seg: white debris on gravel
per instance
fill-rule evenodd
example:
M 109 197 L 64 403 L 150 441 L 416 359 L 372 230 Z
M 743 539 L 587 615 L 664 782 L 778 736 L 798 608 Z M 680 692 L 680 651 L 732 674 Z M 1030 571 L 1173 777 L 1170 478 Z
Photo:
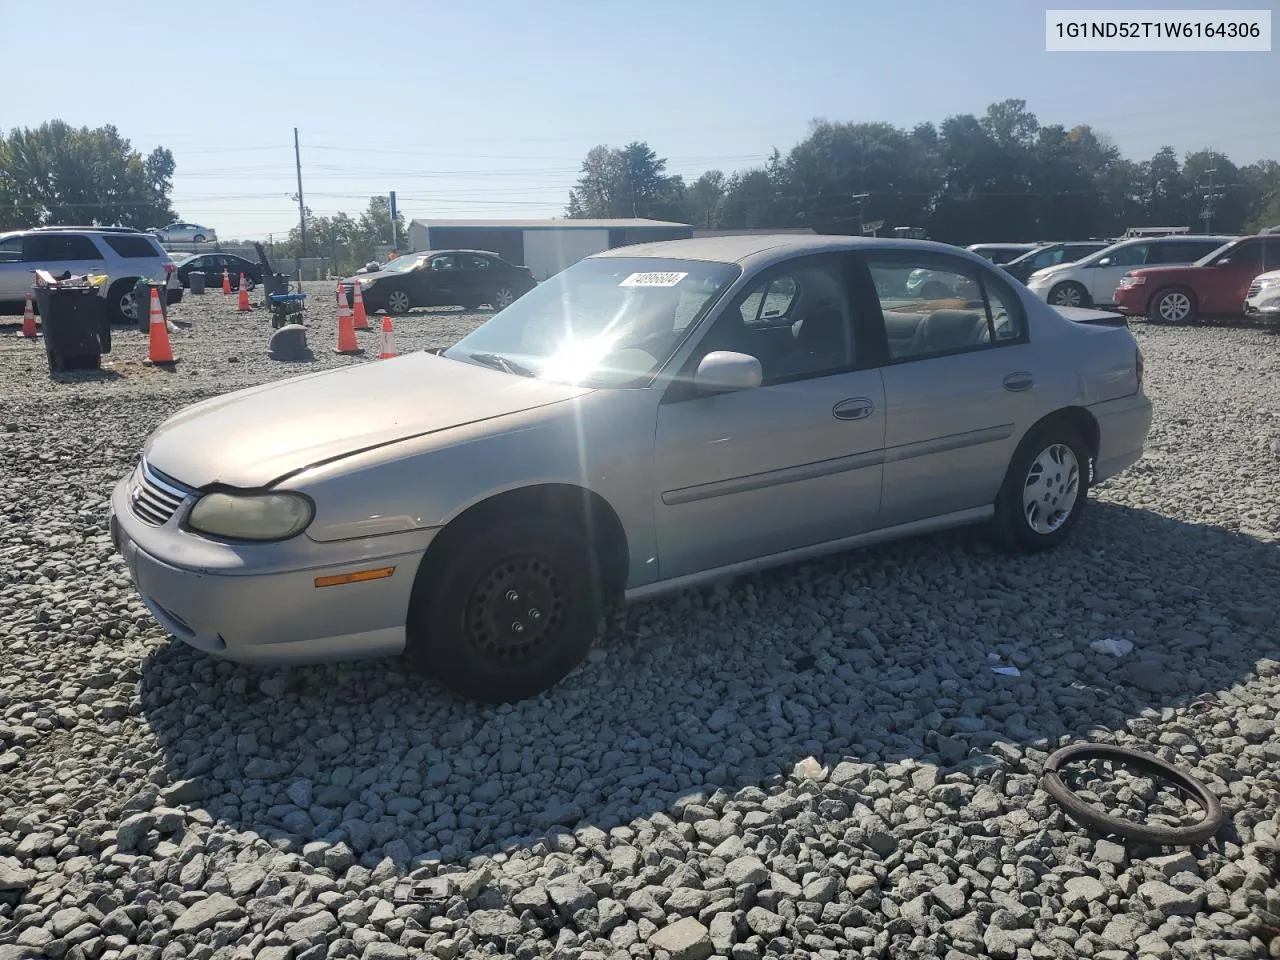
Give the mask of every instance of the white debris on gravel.
M 1279 338 L 1251 329 L 1137 327 L 1157 410 L 1148 458 L 1098 491 L 1068 546 L 1036 557 L 1005 557 L 968 533 L 923 539 L 780 570 L 638 606 L 618 618 L 593 658 L 542 699 L 494 709 L 458 701 L 389 662 L 269 671 L 220 664 L 168 640 L 140 603 L 109 543 L 103 512 L 110 485 L 133 466 L 148 431 L 183 405 L 231 388 L 376 359 L 378 330 L 359 334 L 365 357 L 336 356 L 332 284 L 310 284 L 311 364 L 269 361 L 266 311 L 237 314 L 232 296 L 188 297 L 174 309 L 176 370 L 147 369 L 143 335 L 117 327 L 107 372 L 49 378 L 42 347 L 0 330 L 0 960 L 42 956 L 72 960 L 505 956 L 603 958 L 807 957 L 1182 958 L 1275 956 L 1280 952 L 1280 632 Z M 1186 766 L 1210 785 L 1228 812 L 1222 836 L 1191 850 L 1154 849 L 1092 836 L 1069 820 L 1037 785 L 1047 752 L 1081 737 L 1135 746 Z M 1139 779 L 1082 780 L 1082 793 L 1157 820 L 1188 809 Z M 484 317 L 437 310 L 396 319 L 402 352 L 451 342 Z M 1100 635 L 1135 645 L 1124 657 L 1090 649 Z M 989 651 L 1022 676 L 994 676 Z

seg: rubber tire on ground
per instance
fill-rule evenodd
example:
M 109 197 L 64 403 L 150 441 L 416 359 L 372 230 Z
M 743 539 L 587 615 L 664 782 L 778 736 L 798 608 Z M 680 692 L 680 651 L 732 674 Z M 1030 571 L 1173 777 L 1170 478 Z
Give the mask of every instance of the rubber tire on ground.
M 192 237 L 192 243 L 197 243 L 204 242 L 206 238 L 203 234 L 198 234 Z
M 1161 289 L 1151 298 L 1147 316 L 1148 321 L 1159 323 L 1171 323 L 1160 316 L 1159 306 L 1161 301 L 1170 294 L 1181 293 L 1187 297 L 1190 305 L 1189 313 L 1179 321 L 1172 321 L 1174 325 L 1188 325 L 1196 322 L 1198 315 L 1198 307 L 1195 295 L 1188 289 L 1176 286 Z
M 1062 420 L 1054 420 L 1032 430 L 1019 445 L 1012 458 L 996 501 L 994 523 L 995 538 L 1006 548 L 1020 552 L 1035 552 L 1056 547 L 1068 538 L 1087 502 L 1092 459 L 1087 445 L 1072 425 Z M 1059 528 L 1048 534 L 1040 534 L 1030 528 L 1025 516 L 1022 497 L 1026 478 L 1033 462 L 1047 447 L 1060 442 L 1070 447 L 1077 459 L 1080 470 L 1079 491 L 1071 512 Z
M 597 635 L 601 608 L 599 577 L 591 558 L 594 554 L 587 537 L 576 525 L 551 517 L 531 517 L 511 520 L 502 519 L 456 532 L 442 556 L 427 559 L 419 570 L 408 615 L 406 657 L 410 664 L 464 697 L 491 703 L 513 702 L 537 695 L 559 683 L 584 657 Z M 477 650 L 465 635 L 464 616 L 472 592 L 483 576 L 504 558 L 525 553 L 540 555 L 555 571 L 566 599 L 562 628 L 535 660 L 506 664 Z
M 128 317 L 124 312 L 121 306 L 121 302 L 125 293 L 131 293 L 136 280 L 119 280 L 109 288 L 107 296 L 107 304 L 108 322 L 114 324 L 136 324 L 138 319 Z
M 1065 288 L 1073 288 L 1078 290 L 1080 298 L 1079 307 L 1084 308 L 1092 306 L 1092 299 L 1085 287 L 1077 282 L 1073 281 L 1065 281 L 1052 287 L 1046 299 L 1051 305 L 1059 306 L 1063 305 L 1055 303 L 1055 294 L 1059 291 Z
M 1042 778 L 1043 787 L 1073 820 L 1082 825 L 1105 834 L 1124 837 L 1131 840 L 1159 845 L 1189 846 L 1204 842 L 1215 835 L 1221 827 L 1224 818 L 1220 802 L 1205 785 L 1191 775 L 1156 756 L 1123 747 L 1092 743 L 1078 743 L 1060 749 L 1047 757 Z M 1201 821 L 1184 827 L 1152 826 L 1109 815 L 1079 798 L 1066 787 L 1058 771 L 1067 763 L 1091 759 L 1102 759 L 1125 762 L 1147 774 L 1173 783 L 1192 796 L 1206 813 Z
M 514 290 L 509 287 L 502 287 L 495 291 L 493 298 L 489 303 L 495 312 L 499 311 L 507 306 L 517 298 Z M 501 294 L 505 291 L 510 298 L 505 305 L 498 302 L 501 298 Z
M 393 291 L 388 294 L 384 306 L 385 312 L 389 314 L 398 316 L 407 313 L 409 307 L 407 306 L 403 309 L 398 309 L 393 306 L 393 301 L 394 295 L 401 291 Z M 411 306 L 411 297 L 408 302 Z

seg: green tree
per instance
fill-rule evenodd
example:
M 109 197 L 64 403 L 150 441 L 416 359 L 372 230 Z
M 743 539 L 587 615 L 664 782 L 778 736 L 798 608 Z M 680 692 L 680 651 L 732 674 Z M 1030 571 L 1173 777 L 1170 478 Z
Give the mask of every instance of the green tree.
M 712 170 L 704 173 L 687 188 L 686 193 L 687 221 L 699 229 L 715 229 L 720 219 L 720 208 L 725 194 L 726 178 L 720 170 Z
M 114 126 L 75 128 L 61 120 L 52 120 L 34 129 L 16 128 L 0 141 L 0 229 L 61 224 L 123 225 L 144 228 L 164 225 L 177 217 L 169 201 L 176 165 L 171 151 L 158 147 L 144 158 Z
M 602 145 L 592 148 L 583 163 L 579 180 L 570 192 L 566 215 L 571 218 L 632 218 L 675 219 L 682 215 L 686 191 L 682 177 L 665 175 L 666 159 L 659 157 L 645 142 L 633 142 L 619 150 Z

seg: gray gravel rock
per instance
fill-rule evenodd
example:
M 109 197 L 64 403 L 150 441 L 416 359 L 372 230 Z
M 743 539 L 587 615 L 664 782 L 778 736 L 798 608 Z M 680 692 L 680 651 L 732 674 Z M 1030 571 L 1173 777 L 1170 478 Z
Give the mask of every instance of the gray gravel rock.
M 652 949 L 665 951 L 674 960 L 705 960 L 713 954 L 715 949 L 708 930 L 697 920 L 691 917 L 686 917 L 657 931 L 647 942 Z

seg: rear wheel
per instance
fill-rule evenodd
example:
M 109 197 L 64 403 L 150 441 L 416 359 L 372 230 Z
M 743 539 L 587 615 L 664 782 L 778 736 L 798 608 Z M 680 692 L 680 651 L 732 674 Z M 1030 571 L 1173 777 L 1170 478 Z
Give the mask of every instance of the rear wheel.
M 1160 291 L 1152 298 L 1148 311 L 1148 319 L 1164 323 L 1179 325 L 1193 323 L 1197 317 L 1197 306 L 1194 295 L 1190 291 L 1183 288 L 1175 287 Z
M 196 234 L 193 238 L 193 242 L 196 243 L 204 242 L 206 238 L 203 234 Z
M 1010 463 L 1003 486 L 997 499 L 995 525 L 998 538 L 1008 547 L 1028 553 L 1058 546 L 1069 536 L 1086 502 L 1090 475 L 1091 453 L 1076 429 L 1067 420 L 1056 420 L 1037 428 L 1023 440 Z
M 504 285 L 499 287 L 495 292 L 491 303 L 495 310 L 500 310 L 504 309 L 514 301 L 515 297 L 513 290 L 509 287 Z
M 558 683 L 582 660 L 596 635 L 601 607 L 599 579 L 589 538 L 575 525 L 544 516 L 506 520 L 497 518 L 454 534 L 444 555 L 426 560 L 418 574 L 409 613 L 406 655 L 410 663 L 464 697 L 489 702 L 510 702 L 535 696 Z
M 137 323 L 138 317 L 136 311 L 138 307 L 134 291 L 135 280 L 130 279 L 117 281 L 109 288 L 107 298 L 107 307 L 109 322 L 115 324 Z
M 1088 307 L 1091 303 L 1091 298 L 1083 285 L 1073 281 L 1068 281 L 1056 285 L 1051 289 L 1047 299 L 1050 304 L 1055 306 L 1078 307 Z

